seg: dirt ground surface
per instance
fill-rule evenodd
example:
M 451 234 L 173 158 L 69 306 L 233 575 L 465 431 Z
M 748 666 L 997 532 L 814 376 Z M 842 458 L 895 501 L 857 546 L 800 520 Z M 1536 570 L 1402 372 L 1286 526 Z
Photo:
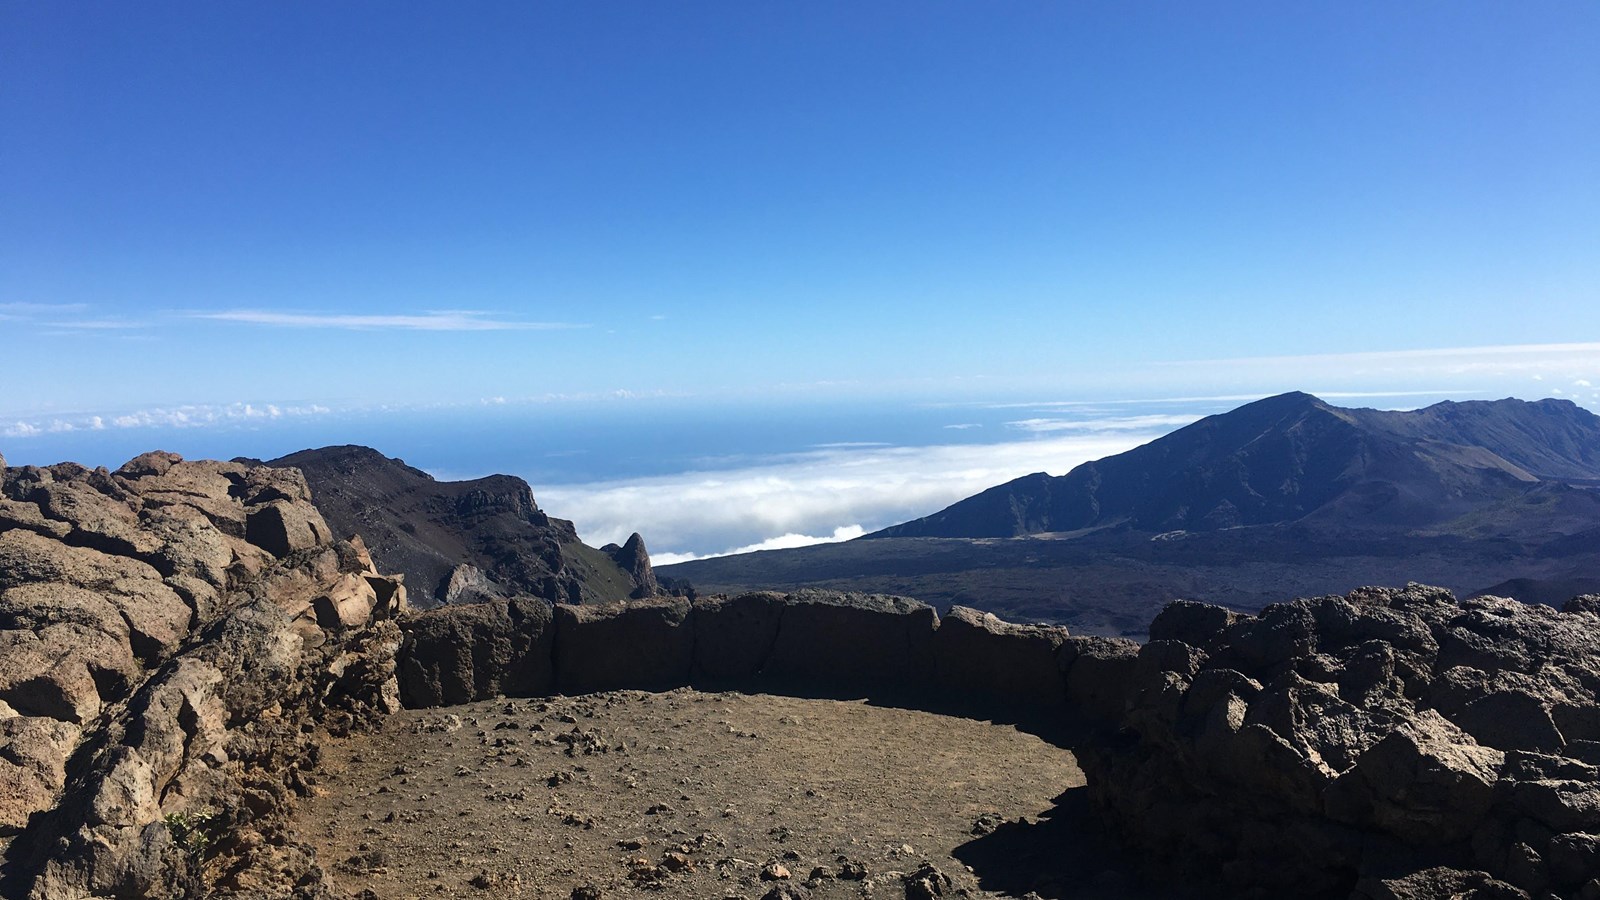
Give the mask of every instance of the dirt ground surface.
M 325 749 L 316 796 L 302 802 L 295 823 L 344 892 L 387 900 L 449 896 L 556 898 L 690 897 L 694 898 L 999 897 L 1124 897 L 1141 895 L 1111 851 L 1101 849 L 1081 803 L 1083 776 L 1070 752 L 1009 726 L 856 702 L 678 690 L 659 694 L 630 691 L 530 700 L 502 700 L 395 714 L 381 733 L 332 742 Z

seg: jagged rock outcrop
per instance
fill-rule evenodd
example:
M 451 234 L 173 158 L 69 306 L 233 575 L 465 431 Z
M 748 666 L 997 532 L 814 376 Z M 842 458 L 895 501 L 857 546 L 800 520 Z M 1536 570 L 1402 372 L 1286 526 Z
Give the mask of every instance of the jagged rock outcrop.
M 1486 596 L 1459 602 L 1445 591 L 1412 585 L 1275 604 L 1253 618 L 1195 604 L 1174 604 L 1155 620 L 1125 689 L 1119 734 L 1078 750 L 1094 801 L 1109 822 L 1158 861 L 1223 879 L 1236 895 L 1334 897 L 1600 897 L 1595 847 L 1600 824 L 1600 621 L 1584 598 L 1559 611 Z
M 552 517 L 539 508 L 527 482 L 509 475 L 494 475 L 467 481 L 438 481 L 426 473 L 364 446 L 335 446 L 298 452 L 269 462 L 273 466 L 291 466 L 302 473 L 317 497 L 317 506 L 340 534 L 362 534 L 380 569 L 405 574 L 413 602 L 420 607 L 457 602 L 477 602 L 529 594 L 557 603 L 601 603 L 654 595 L 657 587 L 642 540 L 633 538 L 614 555 L 581 543 L 571 521 Z
M 602 552 L 609 556 L 630 578 L 635 587 L 629 597 L 636 599 L 650 597 L 660 592 L 660 587 L 655 576 L 642 536 L 635 531 L 623 545 L 608 544 L 601 548 Z
M 393 618 L 405 606 L 404 588 L 377 572 L 360 540 L 334 541 L 298 472 L 232 463 L 184 460 L 171 453 L 141 455 L 115 472 L 67 463 L 48 467 L 0 467 L 0 850 L 5 856 L 0 895 L 48 900 L 96 896 L 318 895 L 323 888 L 315 861 L 283 828 L 286 803 L 304 790 L 318 730 L 348 731 L 399 705 L 393 665 L 401 640 Z

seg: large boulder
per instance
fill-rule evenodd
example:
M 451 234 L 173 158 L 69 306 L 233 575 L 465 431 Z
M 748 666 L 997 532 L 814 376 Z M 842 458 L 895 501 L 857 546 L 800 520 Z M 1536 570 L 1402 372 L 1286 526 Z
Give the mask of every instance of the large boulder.
M 275 500 L 258 507 L 249 513 L 246 525 L 246 540 L 278 557 L 285 557 L 294 552 L 329 543 L 332 538 L 330 530 L 319 512 L 308 504 L 279 500 Z

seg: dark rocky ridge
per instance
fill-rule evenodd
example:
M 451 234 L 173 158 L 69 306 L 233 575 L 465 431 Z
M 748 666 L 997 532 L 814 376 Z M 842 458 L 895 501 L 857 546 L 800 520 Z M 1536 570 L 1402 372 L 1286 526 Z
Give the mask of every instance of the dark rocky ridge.
M 653 594 L 657 586 L 638 535 L 627 544 L 635 550 L 624 558 L 582 544 L 570 521 L 551 517 L 539 508 L 526 481 L 503 474 L 462 482 L 440 482 L 421 471 L 364 446 L 337 446 L 297 452 L 271 461 L 268 465 L 296 467 L 303 473 L 322 512 L 339 534 L 362 534 L 379 568 L 404 574 L 414 603 L 422 607 L 455 600 L 529 594 L 560 603 L 597 603 Z
M 1600 481 L 1600 418 L 1567 400 L 1445 402 L 1409 413 L 1335 407 L 1299 392 L 1267 398 L 1200 421 L 1130 451 L 1081 465 L 1059 478 L 1039 472 L 990 489 L 922 519 L 884 529 L 866 537 L 1000 537 L 1120 526 L 1148 532 L 1195 531 L 1307 521 L 1343 528 L 1410 529 L 1446 523 L 1484 507 L 1517 501 L 1532 492 Z M 1600 525 L 1600 496 L 1584 490 L 1572 498 L 1586 507 L 1589 527 Z

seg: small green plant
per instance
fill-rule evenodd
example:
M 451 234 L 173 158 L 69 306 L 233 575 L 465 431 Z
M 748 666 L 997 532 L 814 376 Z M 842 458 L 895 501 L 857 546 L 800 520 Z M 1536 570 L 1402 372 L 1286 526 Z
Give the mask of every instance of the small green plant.
M 200 810 L 192 812 L 179 812 L 166 814 L 162 819 L 173 837 L 176 844 L 195 862 L 201 861 L 212 844 L 216 814 L 210 810 Z

